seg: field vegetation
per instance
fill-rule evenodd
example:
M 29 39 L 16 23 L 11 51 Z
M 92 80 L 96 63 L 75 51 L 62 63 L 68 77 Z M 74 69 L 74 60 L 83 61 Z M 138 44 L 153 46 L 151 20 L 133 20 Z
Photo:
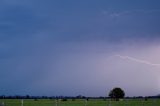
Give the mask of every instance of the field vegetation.
M 20 99 L 0 99 L 0 106 L 160 106 L 160 99 L 148 99 L 147 101 L 143 99 L 125 99 L 118 101 L 112 101 L 109 99 L 89 99 L 88 101 L 85 99 L 68 99 L 64 101 L 61 99 L 36 99 L 38 100 L 32 99 L 24 99 L 22 104 L 22 100 Z

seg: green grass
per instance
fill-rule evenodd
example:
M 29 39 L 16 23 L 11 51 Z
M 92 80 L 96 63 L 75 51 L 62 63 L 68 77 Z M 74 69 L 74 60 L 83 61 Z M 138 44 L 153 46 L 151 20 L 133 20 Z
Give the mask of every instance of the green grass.
M 160 106 L 160 100 L 158 99 L 150 99 L 147 101 L 142 100 L 138 99 L 130 100 L 119 101 L 115 101 L 105 100 L 107 101 L 101 100 L 91 99 L 87 102 L 86 106 Z M 37 101 L 32 100 L 34 99 L 25 99 L 24 101 L 24 105 L 22 106 L 56 106 L 56 100 L 44 99 L 40 99 Z M 78 100 L 72 101 L 73 100 L 63 101 L 59 101 L 57 102 L 57 106 L 85 106 L 85 100 L 80 99 L 82 100 Z M 15 99 L 2 99 L 1 98 L 0 103 L 4 102 L 5 104 L 5 106 L 21 106 L 21 100 Z

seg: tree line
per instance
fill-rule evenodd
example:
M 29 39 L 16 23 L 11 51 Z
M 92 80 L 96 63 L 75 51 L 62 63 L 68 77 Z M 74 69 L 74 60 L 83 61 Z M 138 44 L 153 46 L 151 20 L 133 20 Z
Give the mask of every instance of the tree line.
M 32 99 L 36 100 L 41 99 L 60 99 L 64 100 L 69 99 L 75 100 L 76 99 L 87 99 L 85 100 L 94 99 L 102 99 L 104 100 L 109 99 L 117 101 L 119 101 L 119 100 L 124 98 L 129 99 L 135 99 L 146 98 L 144 99 L 149 98 L 160 98 L 160 95 L 154 96 L 142 97 L 144 96 L 130 97 L 125 97 L 125 91 L 122 89 L 118 87 L 113 88 L 110 92 L 109 92 L 107 97 L 99 96 L 101 97 L 88 97 L 80 95 L 76 96 L 32 96 L 28 95 L 22 96 L 18 95 L 10 96 L 1 95 L 0 98 L 1 99 Z

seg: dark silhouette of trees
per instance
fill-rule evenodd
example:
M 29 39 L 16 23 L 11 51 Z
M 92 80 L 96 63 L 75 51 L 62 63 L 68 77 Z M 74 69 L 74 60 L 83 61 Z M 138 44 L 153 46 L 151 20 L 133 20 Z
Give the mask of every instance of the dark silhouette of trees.
M 122 89 L 117 87 L 118 88 L 113 88 L 109 93 L 109 97 L 114 100 L 119 101 L 120 98 L 124 98 L 125 94 L 125 93 Z

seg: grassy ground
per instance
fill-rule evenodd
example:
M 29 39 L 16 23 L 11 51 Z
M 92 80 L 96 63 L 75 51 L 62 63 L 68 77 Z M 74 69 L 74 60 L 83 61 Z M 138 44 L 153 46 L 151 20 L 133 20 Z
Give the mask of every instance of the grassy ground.
M 73 100 L 63 101 L 58 101 L 58 102 L 55 100 L 44 99 L 44 100 L 41 99 L 37 101 L 31 100 L 33 99 L 27 99 L 29 100 L 24 100 L 24 102 L 23 106 L 160 106 L 160 100 L 156 99 L 149 99 L 148 101 L 140 100 L 131 100 L 117 101 L 113 101 L 105 100 L 107 101 L 101 100 L 90 100 L 87 102 L 84 100 L 79 100 L 71 101 Z M 3 103 L 4 101 L 5 106 L 22 106 L 21 101 L 22 100 L 14 99 L 2 99 L 1 98 L 0 103 Z

